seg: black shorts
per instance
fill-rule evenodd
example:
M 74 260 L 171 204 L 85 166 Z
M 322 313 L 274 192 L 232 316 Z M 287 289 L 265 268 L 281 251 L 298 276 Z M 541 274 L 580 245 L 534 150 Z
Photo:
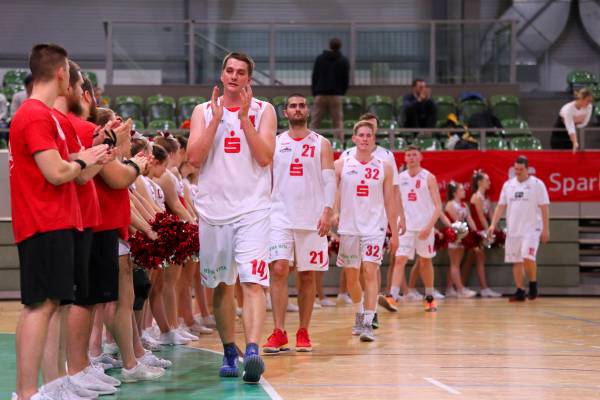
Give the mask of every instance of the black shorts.
M 73 302 L 74 298 L 74 242 L 75 230 L 59 230 L 39 233 L 17 244 L 18 249 L 20 268 L 21 302 L 27 306 L 42 302 L 48 299 L 58 300 L 63 304 Z
M 133 310 L 136 311 L 141 311 L 143 308 L 145 302 L 148 298 L 151 287 L 151 282 L 145 269 L 141 268 L 134 267 L 133 276 L 133 282 L 135 298 L 134 297 Z
M 77 305 L 79 299 L 85 299 L 89 297 L 89 290 L 92 283 L 90 280 L 89 269 L 91 255 L 91 251 L 93 239 L 93 232 L 91 228 L 87 228 L 82 231 L 76 231 L 74 238 L 75 247 L 74 248 L 74 292 L 75 302 Z
M 89 267 L 89 280 L 90 284 L 87 297 L 83 298 L 77 298 L 76 304 L 81 305 L 91 305 L 115 301 L 118 299 L 119 279 L 118 240 L 119 237 L 118 230 L 108 230 L 94 233 L 91 247 Z

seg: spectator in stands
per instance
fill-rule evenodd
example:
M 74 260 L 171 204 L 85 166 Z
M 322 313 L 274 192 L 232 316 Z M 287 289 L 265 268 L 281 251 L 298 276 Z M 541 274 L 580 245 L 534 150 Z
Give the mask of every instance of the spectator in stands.
M 33 86 L 33 79 L 31 74 L 29 74 L 24 78 L 23 82 L 25 86 L 25 90 L 18 92 L 14 94 L 11 102 L 10 113 L 11 116 L 14 116 L 17 110 L 20 106 L 31 94 Z
M 566 104 L 561 108 L 556 122 L 554 126 L 561 129 L 552 132 L 551 141 L 551 149 L 571 149 L 575 153 L 579 147 L 576 128 L 583 128 L 587 126 L 590 120 L 592 113 L 592 106 L 593 98 L 592 94 L 587 88 L 583 88 L 575 93 L 575 100 Z
M 329 43 L 329 50 L 324 50 L 322 54 L 317 57 L 314 64 L 312 75 L 312 93 L 314 97 L 314 105 L 311 129 L 318 129 L 320 123 L 326 113 L 329 113 L 335 129 L 335 136 L 343 142 L 344 137 L 343 128 L 343 116 L 342 101 L 349 85 L 349 63 L 346 57 L 341 54 L 340 50 L 342 45 L 340 39 L 336 38 L 332 38 Z
M 413 80 L 411 87 L 411 92 L 403 97 L 404 127 L 407 128 L 431 128 L 435 127 L 436 121 L 436 107 L 434 102 L 430 99 L 431 95 L 431 92 L 424 79 L 418 78 Z
M 108 107 L 109 103 L 108 99 L 103 97 L 103 92 L 102 88 L 98 86 L 94 86 L 94 96 L 96 103 L 97 107 Z

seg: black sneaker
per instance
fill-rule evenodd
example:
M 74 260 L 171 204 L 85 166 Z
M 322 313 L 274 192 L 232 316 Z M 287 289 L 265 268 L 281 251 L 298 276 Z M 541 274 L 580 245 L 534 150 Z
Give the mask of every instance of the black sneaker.
M 518 288 L 515 293 L 515 294 L 510 297 L 509 300 L 511 302 L 524 302 L 526 299 L 526 293 L 524 289 Z
M 529 284 L 529 288 L 528 299 L 530 300 L 534 300 L 538 297 L 538 293 L 537 282 L 530 282 Z
M 379 327 L 378 314 L 376 313 L 375 312 L 374 317 L 372 323 L 372 328 L 374 329 L 378 329 Z

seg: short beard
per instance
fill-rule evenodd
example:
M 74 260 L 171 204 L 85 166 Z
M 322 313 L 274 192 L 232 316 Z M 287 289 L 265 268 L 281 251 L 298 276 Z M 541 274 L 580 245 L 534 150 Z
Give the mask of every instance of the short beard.
M 75 99 L 72 97 L 67 96 L 67 107 L 69 112 L 78 116 L 79 116 L 83 113 L 83 109 L 80 102 L 80 99 Z
M 307 119 L 303 119 L 301 120 L 288 120 L 291 127 L 296 128 L 306 127 L 307 125 Z

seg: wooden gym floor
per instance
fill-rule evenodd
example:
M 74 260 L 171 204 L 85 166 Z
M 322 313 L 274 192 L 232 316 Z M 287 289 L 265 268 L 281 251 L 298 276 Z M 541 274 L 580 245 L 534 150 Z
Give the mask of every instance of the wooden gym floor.
M 441 301 L 438 313 L 424 313 L 420 302 L 403 303 L 398 313 L 391 313 L 379 308 L 380 329 L 375 331 L 377 339 L 374 343 L 362 343 L 349 334 L 353 319 L 351 306 L 343 306 L 315 310 L 310 332 L 314 348 L 313 353 L 287 353 L 265 356 L 267 371 L 265 375 L 268 394 L 273 398 L 294 399 L 512 399 L 600 399 L 600 298 L 543 298 L 522 304 L 509 303 L 507 299 L 470 299 Z M 0 306 L 0 331 L 14 332 L 20 306 L 17 302 L 2 302 Z M 201 337 L 194 347 L 221 351 L 217 333 Z M 288 337 L 293 348 L 298 317 L 297 313 L 288 313 Z M 272 323 L 270 312 L 263 337 L 271 333 Z M 243 333 L 239 324 L 238 344 L 243 344 Z

